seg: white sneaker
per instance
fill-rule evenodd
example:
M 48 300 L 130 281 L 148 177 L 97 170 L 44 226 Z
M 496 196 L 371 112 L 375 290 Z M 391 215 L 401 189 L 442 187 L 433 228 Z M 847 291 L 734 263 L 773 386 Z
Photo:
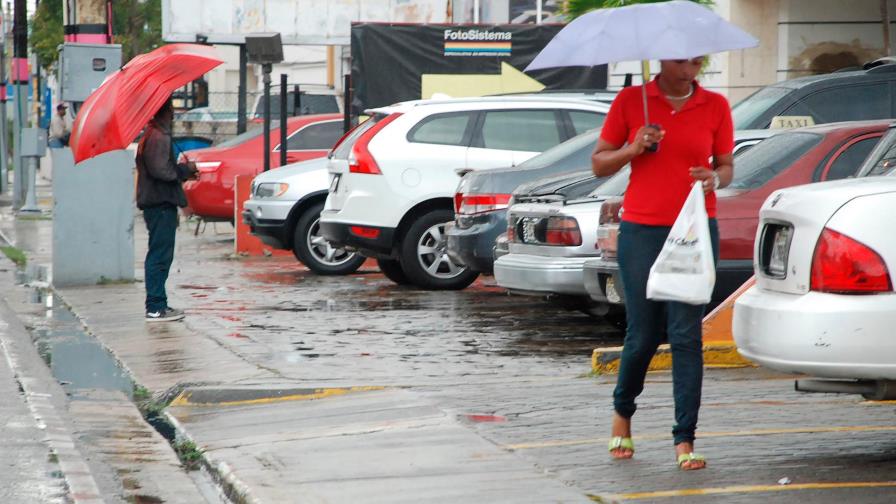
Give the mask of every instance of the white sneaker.
M 167 322 L 180 320 L 185 317 L 185 313 L 181 310 L 168 307 L 159 311 L 146 311 L 145 321 L 149 322 Z

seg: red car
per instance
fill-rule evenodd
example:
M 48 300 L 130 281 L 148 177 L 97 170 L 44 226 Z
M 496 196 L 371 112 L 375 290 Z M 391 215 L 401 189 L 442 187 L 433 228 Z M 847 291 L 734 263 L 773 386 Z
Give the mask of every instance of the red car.
M 762 141 L 735 159 L 735 176 L 731 184 L 717 193 L 717 217 L 720 239 L 720 259 L 712 305 L 719 303 L 745 282 L 753 273 L 753 246 L 759 219 L 759 210 L 768 196 L 777 189 L 815 182 L 842 179 L 856 175 L 864 160 L 885 133 L 892 120 L 831 123 L 781 132 Z M 611 278 L 619 286 L 618 267 L 612 254 L 605 254 L 601 260 L 586 263 L 585 276 L 597 274 L 597 283 L 585 281 L 593 300 L 607 301 L 606 291 L 607 279 Z M 604 205 L 601 227 L 615 226 L 611 221 L 618 221 L 619 201 L 612 206 Z M 621 289 L 615 289 L 610 298 L 620 301 Z M 615 244 L 609 244 L 611 249 L 615 250 Z M 601 292 L 596 292 L 599 285 Z
M 234 216 L 234 182 L 237 175 L 256 175 L 263 170 L 264 143 L 263 128 L 259 126 L 230 140 L 213 147 L 191 151 L 181 155 L 196 163 L 199 174 L 199 179 L 185 182 L 184 187 L 189 205 L 184 213 L 197 215 L 208 220 L 232 220 Z M 289 164 L 325 156 L 343 133 L 343 116 L 339 114 L 322 114 L 291 117 L 287 121 L 287 160 Z M 271 126 L 271 168 L 280 167 L 280 128 Z

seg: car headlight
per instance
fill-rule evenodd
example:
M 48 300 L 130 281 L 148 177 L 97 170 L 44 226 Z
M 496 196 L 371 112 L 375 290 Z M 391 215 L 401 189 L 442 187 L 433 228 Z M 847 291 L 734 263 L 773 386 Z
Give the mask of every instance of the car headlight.
M 285 194 L 289 187 L 289 185 L 285 183 L 261 183 L 256 186 L 254 195 L 259 198 L 276 198 Z

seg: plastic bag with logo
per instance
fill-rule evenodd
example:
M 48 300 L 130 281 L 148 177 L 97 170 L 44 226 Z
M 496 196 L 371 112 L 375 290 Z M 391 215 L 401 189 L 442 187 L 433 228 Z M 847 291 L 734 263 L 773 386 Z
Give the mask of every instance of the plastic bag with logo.
M 704 195 L 701 184 L 694 184 L 692 189 L 668 235 L 666 242 L 650 271 L 647 284 L 647 298 L 659 301 L 676 301 L 696 305 L 705 304 L 710 301 L 715 282 L 715 269 Z

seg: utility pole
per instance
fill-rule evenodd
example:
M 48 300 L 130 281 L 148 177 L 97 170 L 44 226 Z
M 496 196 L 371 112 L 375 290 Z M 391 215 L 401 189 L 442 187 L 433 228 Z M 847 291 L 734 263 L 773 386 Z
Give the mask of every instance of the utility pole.
M 7 127 L 6 104 L 7 100 L 6 91 L 7 87 L 6 76 L 6 37 L 7 33 L 6 26 L 6 13 L 0 4 L 0 194 L 7 192 L 8 178 L 8 164 Z
M 13 130 L 14 146 L 13 153 L 14 173 L 13 196 L 13 208 L 17 210 L 23 206 L 26 197 L 27 181 L 22 160 L 20 156 L 22 129 L 29 126 L 26 106 L 29 76 L 27 49 L 27 0 L 15 0 L 14 7 L 13 34 L 14 49 L 12 63 L 12 81 L 14 88 L 14 123 Z

